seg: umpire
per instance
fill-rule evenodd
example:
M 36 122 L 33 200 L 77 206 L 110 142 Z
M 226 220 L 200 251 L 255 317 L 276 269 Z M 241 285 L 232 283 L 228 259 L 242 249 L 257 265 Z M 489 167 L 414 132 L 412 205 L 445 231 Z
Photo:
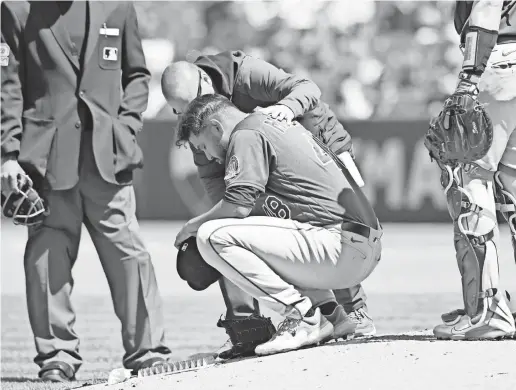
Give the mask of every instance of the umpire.
M 73 328 L 75 316 L 70 297 L 73 285 L 72 269 L 77 257 L 82 224 L 86 226 L 98 253 L 110 287 L 116 315 L 121 320 L 125 367 L 134 370 L 161 362 L 170 351 L 164 344 L 164 322 L 161 310 L 161 301 L 151 260 L 142 240 L 135 212 L 135 200 L 131 171 L 142 166 L 142 154 L 135 137 L 142 128 L 142 113 L 147 107 L 149 74 L 144 59 L 134 6 L 131 2 L 67 1 L 54 2 L 8 1 L 1 4 L 1 22 L 2 44 L 9 52 L 8 64 L 1 67 L 1 119 L 2 185 L 5 192 L 16 190 L 16 179 L 25 173 L 29 175 L 50 209 L 50 214 L 39 227 L 29 227 L 24 259 L 28 312 L 37 352 L 34 362 L 41 367 L 39 375 L 43 380 L 61 382 L 72 381 L 83 360 L 79 353 L 79 339 Z

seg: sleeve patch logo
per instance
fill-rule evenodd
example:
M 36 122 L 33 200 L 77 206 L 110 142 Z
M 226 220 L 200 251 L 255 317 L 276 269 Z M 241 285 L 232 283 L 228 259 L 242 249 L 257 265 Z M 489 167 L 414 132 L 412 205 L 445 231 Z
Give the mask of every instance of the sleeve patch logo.
M 225 171 L 226 173 L 224 179 L 224 180 L 227 184 L 229 182 L 237 176 L 240 172 L 240 164 L 238 159 L 236 155 L 233 155 L 230 159 Z
M 3 66 L 8 66 L 9 62 L 10 49 L 8 45 L 5 43 L 0 43 L 0 64 L 3 68 Z

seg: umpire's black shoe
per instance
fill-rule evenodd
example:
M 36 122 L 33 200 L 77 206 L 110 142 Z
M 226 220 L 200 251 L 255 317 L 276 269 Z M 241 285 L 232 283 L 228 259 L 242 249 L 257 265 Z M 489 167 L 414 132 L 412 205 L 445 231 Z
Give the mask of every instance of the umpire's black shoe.
M 38 376 L 42 381 L 57 382 L 70 382 L 75 380 L 75 374 L 72 366 L 67 363 L 59 361 L 55 361 L 44 365 L 39 372 Z
M 133 375 L 137 375 L 139 370 L 141 369 L 148 368 L 165 364 L 167 360 L 161 357 L 153 357 L 148 359 L 147 359 L 140 363 L 137 367 L 133 369 L 132 373 Z

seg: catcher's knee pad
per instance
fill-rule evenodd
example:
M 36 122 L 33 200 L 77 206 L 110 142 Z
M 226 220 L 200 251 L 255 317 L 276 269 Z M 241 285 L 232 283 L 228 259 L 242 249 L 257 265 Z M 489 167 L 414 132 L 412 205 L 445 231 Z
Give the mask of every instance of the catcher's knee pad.
M 442 171 L 441 176 L 441 185 L 443 186 L 447 201 L 448 211 L 462 234 L 477 236 L 487 234 L 495 228 L 497 223 L 493 198 L 493 173 L 473 164 L 463 164 L 452 167 L 447 165 L 440 165 Z
M 487 207 L 481 206 L 477 203 L 488 204 L 493 204 L 492 181 L 493 173 L 472 164 L 460 165 L 453 167 L 445 165 L 441 166 L 442 171 L 441 180 L 447 199 L 448 208 L 455 225 L 455 246 L 458 266 L 461 274 L 464 305 L 467 314 L 473 318 L 481 311 L 484 305 L 479 305 L 485 298 L 492 297 L 497 284 L 498 276 L 498 258 L 496 246 L 493 241 L 495 228 L 497 223 L 495 214 Z

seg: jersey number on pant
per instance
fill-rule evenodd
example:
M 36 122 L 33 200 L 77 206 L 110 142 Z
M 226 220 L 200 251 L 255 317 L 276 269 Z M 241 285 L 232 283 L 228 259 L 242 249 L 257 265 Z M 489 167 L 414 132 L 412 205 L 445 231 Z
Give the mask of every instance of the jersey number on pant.
M 291 212 L 287 205 L 286 205 L 280 200 L 274 196 L 267 196 L 267 197 L 262 207 L 266 215 L 273 217 L 284 219 L 291 219 Z
M 333 161 L 332 157 L 316 143 L 313 139 L 311 135 L 305 134 L 304 133 L 305 138 L 311 146 L 314 152 L 316 157 L 320 162 L 323 166 L 327 165 Z

